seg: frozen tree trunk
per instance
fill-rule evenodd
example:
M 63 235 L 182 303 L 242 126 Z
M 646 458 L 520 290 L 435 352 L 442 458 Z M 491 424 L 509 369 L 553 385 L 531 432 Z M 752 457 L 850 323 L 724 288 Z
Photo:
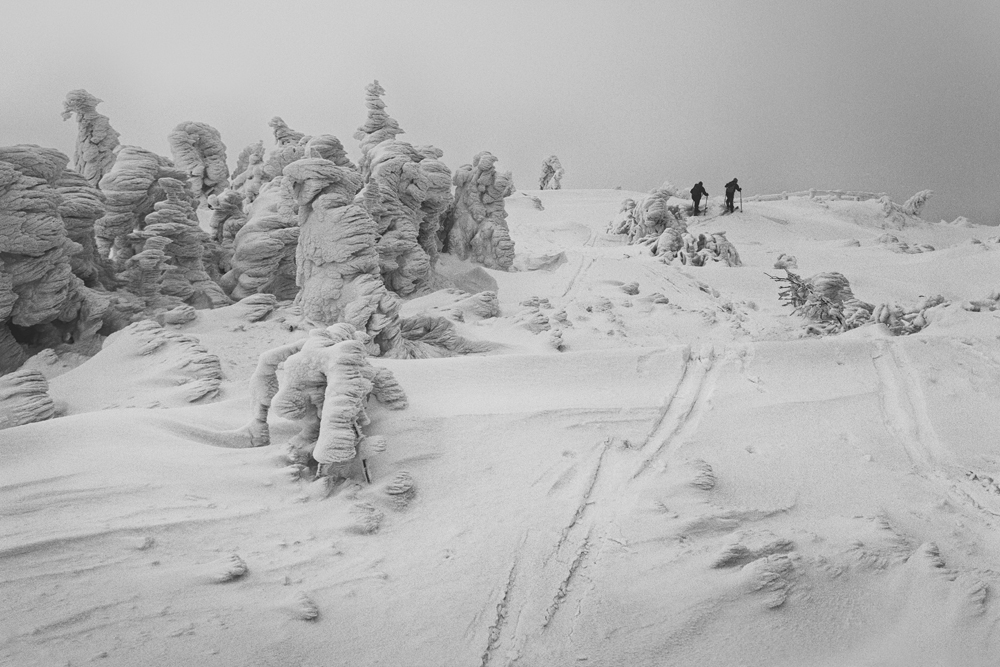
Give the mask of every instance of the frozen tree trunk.
M 247 221 L 234 237 L 232 268 L 221 280 L 222 287 L 235 301 L 257 293 L 270 293 L 282 300 L 293 299 L 298 291 L 295 282 L 295 255 L 299 232 L 295 201 L 291 197 L 289 190 L 283 185 L 283 177 L 269 182 L 263 189 L 250 208 Z
M 193 194 L 201 203 L 205 203 L 209 196 L 221 193 L 229 184 L 229 171 L 226 161 L 226 147 L 223 143 L 219 131 L 204 122 L 185 121 L 175 127 L 168 137 L 174 162 L 177 167 L 186 171 L 188 175 L 188 184 Z
M 297 253 L 297 283 L 301 290 L 298 298 L 305 316 L 315 323 L 327 325 L 345 321 L 371 337 L 371 353 L 379 355 L 400 344 L 397 297 L 388 292 L 379 275 L 379 257 L 376 247 L 376 225 L 363 206 L 355 202 L 355 195 L 362 184 L 359 173 L 313 157 L 296 162 L 285 168 L 286 178 L 299 205 L 300 232 Z
M 267 415 L 272 406 L 279 416 L 300 422 L 302 430 L 289 443 L 295 458 L 304 459 L 308 454 L 317 462 L 319 474 L 343 478 L 358 452 L 358 446 L 364 437 L 362 429 L 370 423 L 365 408 L 369 396 L 386 397 L 391 410 L 406 407 L 405 396 L 390 373 L 384 369 L 375 369 L 367 360 L 365 349 L 354 327 L 348 324 L 338 324 L 326 328 L 313 330 L 307 339 L 264 353 L 252 381 L 254 408 L 250 429 L 255 444 L 268 444 Z M 284 362 L 284 377 L 278 383 L 276 367 Z
M 213 241 L 219 245 L 218 270 L 224 274 L 232 268 L 231 260 L 233 255 L 235 237 L 238 232 L 246 223 L 247 219 L 243 209 L 243 196 L 234 190 L 228 189 L 219 195 L 213 195 L 208 198 L 207 203 L 212 213 L 210 221 L 210 231 Z
M 551 155 L 543 162 L 541 175 L 539 181 L 539 189 L 542 190 L 550 189 L 555 190 L 561 189 L 561 181 L 564 171 L 557 156 Z
M 155 204 L 154 211 L 146 217 L 144 228 L 133 235 L 138 239 L 147 239 L 157 236 L 167 238 L 170 242 L 165 248 L 169 261 L 162 283 L 162 293 L 177 297 L 186 303 L 197 308 L 213 308 L 227 305 L 231 303 L 218 284 L 211 280 L 203 260 L 210 237 L 200 228 L 183 182 L 172 178 L 161 178 L 158 183 L 166 195 L 166 199 Z
M 368 110 L 368 119 L 354 134 L 354 138 L 360 141 L 362 156 L 359 167 L 366 183 L 369 179 L 371 168 L 370 153 L 374 147 L 387 140 L 394 140 L 396 136 L 405 133 L 396 120 L 389 116 L 385 109 L 386 105 L 381 98 L 386 92 L 376 80 L 366 87 L 366 94 L 365 103 Z
M 448 232 L 446 251 L 463 259 L 469 259 L 488 268 L 506 271 L 510 270 L 514 257 L 514 244 L 509 235 L 503 199 L 511 192 L 510 178 L 505 174 L 498 174 L 495 168 L 496 158 L 487 151 L 474 156 L 473 164 L 460 167 L 454 174 L 455 202 Z
M 69 92 L 64 102 L 63 120 L 67 120 L 75 114 L 78 125 L 78 134 L 73 161 L 74 168 L 92 186 L 97 187 L 104 176 L 110 171 L 116 160 L 115 150 L 119 145 L 119 134 L 111 126 L 108 118 L 96 111 L 96 106 L 102 101 L 83 89 L 78 89 Z
M 297 145 L 305 137 L 304 133 L 293 130 L 284 122 L 282 118 L 275 116 L 270 120 L 268 124 L 273 130 L 275 141 L 278 146 Z
M 0 147 L 0 330 L 0 369 L 7 372 L 18 366 L 24 352 L 14 339 L 10 326 L 18 327 L 25 343 L 37 347 L 60 343 L 78 317 L 82 300 L 82 281 L 74 275 L 70 259 L 83 248 L 68 237 L 58 209 L 63 200 L 56 187 L 68 162 L 68 157 L 58 151 L 31 145 Z
M 102 259 L 95 244 L 94 230 L 95 222 L 105 214 L 105 197 L 96 187 L 91 185 L 83 176 L 73 171 L 65 170 L 56 184 L 56 188 L 62 199 L 57 210 L 63 221 L 67 236 L 74 242 L 80 245 L 81 250 L 70 258 L 73 273 L 83 281 L 85 285 L 92 288 L 99 287 L 110 289 L 114 287 L 110 268 Z
M 111 258 L 116 271 L 121 271 L 125 261 L 136 251 L 129 243 L 129 234 L 144 227 L 146 216 L 154 211 L 154 204 L 166 198 L 166 194 L 158 183 L 160 178 L 172 178 L 184 181 L 187 177 L 186 173 L 173 167 L 172 163 L 167 159 L 135 146 L 124 146 L 118 152 L 113 168 L 100 182 L 100 188 L 105 198 L 106 214 L 95 222 L 95 236 L 97 245 L 102 258 Z

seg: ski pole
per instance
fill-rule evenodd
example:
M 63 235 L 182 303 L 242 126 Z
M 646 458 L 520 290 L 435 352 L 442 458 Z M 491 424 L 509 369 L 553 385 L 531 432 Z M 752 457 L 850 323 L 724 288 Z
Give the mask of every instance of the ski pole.
M 742 193 L 740 190 L 740 206 L 741 212 L 743 212 Z

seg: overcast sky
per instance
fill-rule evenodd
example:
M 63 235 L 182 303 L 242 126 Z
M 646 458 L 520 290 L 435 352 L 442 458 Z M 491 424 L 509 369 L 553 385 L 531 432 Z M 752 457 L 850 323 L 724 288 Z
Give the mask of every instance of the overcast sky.
M 648 190 L 667 180 L 687 188 L 700 179 L 714 196 L 736 175 L 747 194 L 834 188 L 886 191 L 900 202 L 922 188 L 936 191 L 923 217 L 934 220 L 965 215 L 977 223 L 1000 223 L 1000 183 L 1000 0 L 613 0 L 448 0 L 282 1 L 0 0 L 0 144 L 33 143 L 55 147 L 72 156 L 76 123 L 61 120 L 62 102 L 69 89 L 84 88 L 105 101 L 99 108 L 121 134 L 121 140 L 170 156 L 166 135 L 181 120 L 205 121 L 221 131 L 232 165 L 241 147 L 260 139 L 273 143 L 267 121 L 276 114 L 305 134 L 335 133 L 356 159 L 359 152 L 352 132 L 365 121 L 364 86 L 376 78 L 385 87 L 388 111 L 406 131 L 401 140 L 441 147 L 452 170 L 485 149 L 495 154 L 521 189 L 535 189 L 543 158 L 556 153 L 566 171 L 563 187 Z

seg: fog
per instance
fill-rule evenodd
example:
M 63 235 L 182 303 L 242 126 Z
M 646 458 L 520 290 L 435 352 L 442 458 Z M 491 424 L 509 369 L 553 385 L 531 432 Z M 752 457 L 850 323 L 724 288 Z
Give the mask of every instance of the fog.
M 922 188 L 936 191 L 923 216 L 932 221 L 964 215 L 974 222 L 998 224 L 1000 215 L 991 203 L 1000 183 L 1000 39 L 1000 5 L 993 0 L 943 2 L 826 0 L 807 3 L 792 0 L 492 2 L 389 0 L 358 2 L 113 2 L 0 2 L 5 32 L 0 48 L 0 144 L 33 143 L 55 147 L 71 155 L 77 127 L 61 120 L 62 100 L 70 89 L 84 88 L 105 101 L 99 108 L 121 134 L 121 141 L 169 155 L 166 135 L 181 120 L 205 121 L 221 131 L 232 165 L 240 148 L 257 140 L 273 141 L 266 121 L 278 114 L 296 131 L 337 134 L 355 159 L 359 152 L 351 134 L 365 121 L 364 86 L 377 78 L 385 88 L 388 111 L 406 131 L 401 140 L 441 147 L 452 170 L 485 149 L 495 154 L 520 188 L 535 188 L 543 158 L 556 153 L 566 171 L 563 187 L 648 190 L 667 180 L 687 188 L 700 179 L 712 195 L 722 194 L 722 183 L 738 176 L 746 194 L 834 188 L 886 191 L 900 202 Z

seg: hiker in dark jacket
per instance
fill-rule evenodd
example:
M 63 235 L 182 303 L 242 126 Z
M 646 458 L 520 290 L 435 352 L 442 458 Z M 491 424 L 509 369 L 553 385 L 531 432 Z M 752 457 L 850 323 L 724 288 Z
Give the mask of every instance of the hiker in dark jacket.
M 730 213 L 734 212 L 734 198 L 736 190 L 742 192 L 742 188 L 738 184 L 738 179 L 735 178 L 725 185 L 725 198 L 726 210 Z
M 693 216 L 699 216 L 699 208 L 700 202 L 703 196 L 707 198 L 708 194 L 704 187 L 702 182 L 699 181 L 690 191 L 694 204 Z M 706 207 L 707 209 L 707 202 Z

